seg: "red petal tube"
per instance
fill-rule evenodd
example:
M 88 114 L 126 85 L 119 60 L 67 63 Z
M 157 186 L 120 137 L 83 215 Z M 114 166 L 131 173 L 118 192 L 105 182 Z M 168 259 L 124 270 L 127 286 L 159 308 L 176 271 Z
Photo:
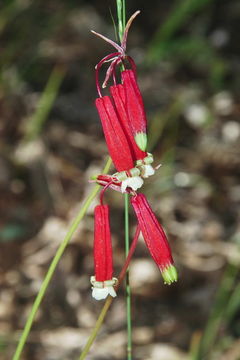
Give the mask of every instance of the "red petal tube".
M 130 199 L 138 220 L 139 225 L 145 241 L 148 248 L 152 257 L 162 272 L 171 265 L 173 261 L 170 248 L 165 234 L 163 230 L 151 208 L 144 194 L 140 193 Z
M 112 279 L 113 271 L 112 251 L 111 238 L 109 219 L 109 207 L 106 205 L 99 205 L 95 207 L 94 213 L 95 217 L 94 234 L 94 256 L 95 276 L 95 280 L 101 282 Z
M 121 74 L 126 96 L 126 105 L 129 119 L 132 130 L 134 137 L 139 133 L 143 133 L 146 134 L 147 121 L 142 98 L 140 90 L 138 86 L 134 72 L 131 70 L 124 70 Z
M 134 167 L 134 162 L 131 150 L 127 139 L 122 128 L 116 112 L 111 100 L 109 96 L 104 96 L 96 99 L 96 105 L 101 121 L 105 137 L 109 152 L 117 171 L 123 171 L 128 170 Z
M 127 111 L 126 104 L 126 95 L 124 87 L 122 84 L 118 84 L 110 87 L 110 91 L 115 104 L 119 119 L 124 130 L 125 134 L 132 149 L 134 154 L 134 161 L 138 160 L 143 159 L 147 156 L 147 153 L 141 150 L 140 149 L 137 145 L 133 134 L 132 127 L 130 126 L 130 122 Z

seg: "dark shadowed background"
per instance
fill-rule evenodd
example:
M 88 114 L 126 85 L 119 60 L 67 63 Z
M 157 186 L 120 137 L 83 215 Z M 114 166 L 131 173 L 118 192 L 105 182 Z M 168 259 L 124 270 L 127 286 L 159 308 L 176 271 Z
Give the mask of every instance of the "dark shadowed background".
M 240 186 L 239 182 L 240 168 L 240 82 L 239 1 L 210 0 L 146 1 L 127 0 L 127 19 L 135 10 L 141 10 L 130 31 L 127 51 L 137 62 L 139 84 L 142 91 L 149 122 L 149 147 L 153 152 L 156 164 L 163 164 L 155 176 L 147 180 L 143 190 L 168 234 L 179 273 L 179 282 L 169 287 L 165 285 L 141 238 L 131 263 L 130 272 L 133 297 L 133 339 L 135 360 L 239 360 L 240 348 L 240 288 L 239 284 L 240 248 Z M 94 103 L 97 95 L 94 80 L 94 65 L 113 49 L 90 33 L 90 28 L 115 39 L 111 14 L 116 18 L 115 1 L 11 0 L 0 3 L 0 234 L 0 360 L 10 360 L 18 339 L 47 269 L 59 245 L 92 186 L 88 181 L 90 177 L 100 172 L 106 160 L 107 151 Z M 89 279 L 93 272 L 93 210 L 96 200 L 67 248 L 51 282 L 29 337 L 22 360 L 70 360 L 77 359 L 103 305 L 91 298 Z M 87 358 L 97 360 L 126 360 L 126 328 L 124 291 L 121 287 L 118 297 L 114 301 L 96 342 Z M 111 220 L 116 276 L 124 263 L 124 231 L 123 200 L 122 195 L 108 191 L 106 198 L 111 208 Z M 131 235 L 137 223 L 131 213 Z

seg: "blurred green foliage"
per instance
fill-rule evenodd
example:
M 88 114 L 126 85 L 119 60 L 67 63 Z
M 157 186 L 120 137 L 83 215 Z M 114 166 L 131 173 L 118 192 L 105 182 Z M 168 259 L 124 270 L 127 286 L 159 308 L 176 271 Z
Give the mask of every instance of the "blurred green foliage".
M 211 16 L 211 12 L 208 12 L 210 5 L 217 0 L 180 0 L 175 2 L 171 11 L 164 23 L 160 25 L 149 44 L 147 54 L 147 61 L 151 64 L 156 63 L 163 59 L 169 59 L 178 65 L 183 64 L 190 64 L 203 69 L 209 74 L 209 81 L 214 90 L 220 89 L 223 84 L 223 79 L 228 69 L 228 65 L 216 51 L 210 43 L 202 23 L 207 22 L 206 17 Z M 181 33 L 182 28 L 191 20 L 191 31 L 188 32 L 188 35 Z

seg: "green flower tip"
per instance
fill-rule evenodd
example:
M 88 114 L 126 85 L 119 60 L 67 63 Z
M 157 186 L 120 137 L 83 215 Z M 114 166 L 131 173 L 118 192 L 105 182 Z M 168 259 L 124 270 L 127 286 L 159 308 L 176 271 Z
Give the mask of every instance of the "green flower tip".
M 162 271 L 162 275 L 164 280 L 164 284 L 172 285 L 171 284 L 171 283 L 176 282 L 178 278 L 177 270 L 176 269 L 173 265 L 169 265 L 163 270 Z
M 142 151 L 146 151 L 147 145 L 147 137 L 146 133 L 140 132 L 141 133 L 137 133 L 134 137 L 135 141 L 138 146 Z
M 96 180 L 98 177 L 98 175 L 93 175 L 89 178 L 92 180 Z

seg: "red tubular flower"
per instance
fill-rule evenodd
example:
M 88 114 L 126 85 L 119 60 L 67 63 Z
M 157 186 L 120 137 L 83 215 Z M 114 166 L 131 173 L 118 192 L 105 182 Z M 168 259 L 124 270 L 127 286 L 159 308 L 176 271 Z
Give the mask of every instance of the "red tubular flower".
M 102 125 L 105 137 L 109 152 L 115 166 L 119 173 L 115 175 L 122 183 L 121 188 L 123 193 L 127 187 L 131 187 L 134 190 L 136 190 L 142 186 L 143 182 L 142 178 L 140 176 L 140 170 L 134 167 L 134 163 L 133 152 L 126 136 L 123 129 L 117 113 L 111 100 L 109 96 L 104 96 L 96 99 L 96 106 L 98 110 Z
M 134 138 L 133 132 L 131 127 L 126 104 L 127 104 L 126 94 L 124 86 L 122 84 L 118 84 L 110 87 L 110 91 L 115 104 L 119 119 L 123 128 L 129 143 L 133 151 L 134 161 L 138 160 L 143 159 L 147 156 L 147 152 L 143 151 L 138 147 Z
M 136 142 L 138 146 L 142 151 L 146 151 L 147 143 L 147 137 L 146 132 L 147 122 L 142 97 L 136 79 L 136 77 L 133 70 L 124 70 L 121 74 L 122 80 L 126 95 L 126 107 L 128 112 L 129 122 L 132 129 L 133 135 Z
M 112 249 L 111 240 L 111 236 L 109 220 L 109 209 L 107 205 L 99 205 L 95 207 L 94 216 L 95 216 L 94 239 L 94 256 L 95 276 L 91 276 L 92 292 L 92 296 L 97 300 L 105 299 L 109 295 L 115 298 L 116 294 L 113 287 L 116 283 L 117 279 L 112 277 L 113 273 Z
M 121 84 L 110 87 L 110 91 L 113 98 L 117 113 L 123 129 L 125 133 L 131 148 L 133 152 L 133 156 L 137 166 L 140 169 L 142 178 L 146 178 L 156 173 L 151 164 L 153 160 L 152 155 L 140 149 L 135 140 L 134 137 L 128 114 L 127 102 L 127 95 L 124 86 Z
M 162 274 L 164 281 L 164 283 L 169 284 L 177 280 L 177 273 L 175 268 L 173 265 L 173 259 L 171 254 L 171 250 L 168 243 L 165 233 L 158 221 L 149 204 L 144 194 L 139 193 L 131 198 L 131 202 L 138 220 L 139 225 L 145 241 L 148 248 L 153 259 L 159 268 Z
M 109 152 L 115 166 L 118 171 L 123 171 L 128 170 L 134 167 L 134 162 L 132 154 L 130 147 L 120 123 L 116 112 L 111 100 L 109 96 L 104 96 L 96 99 L 96 105 L 101 121 L 105 137 Z

